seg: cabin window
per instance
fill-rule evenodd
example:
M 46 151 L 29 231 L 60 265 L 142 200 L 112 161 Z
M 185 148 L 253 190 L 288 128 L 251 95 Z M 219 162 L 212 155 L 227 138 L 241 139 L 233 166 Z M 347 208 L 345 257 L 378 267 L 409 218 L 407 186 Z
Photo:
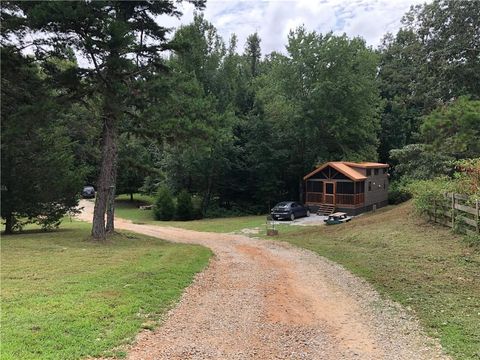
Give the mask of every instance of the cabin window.
M 371 169 L 367 169 L 366 172 L 367 176 L 371 176 Z
M 374 175 L 378 175 L 379 173 L 379 169 L 374 169 Z
M 383 174 L 386 174 L 387 170 L 386 168 L 383 168 L 382 171 Z
M 368 183 L 368 191 L 371 191 L 372 189 L 372 183 L 370 180 Z

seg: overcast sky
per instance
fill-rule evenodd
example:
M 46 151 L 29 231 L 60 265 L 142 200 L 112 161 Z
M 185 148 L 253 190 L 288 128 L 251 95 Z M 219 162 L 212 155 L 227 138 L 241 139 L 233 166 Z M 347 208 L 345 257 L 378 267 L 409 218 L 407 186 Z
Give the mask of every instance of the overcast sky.
M 233 32 L 239 37 L 238 50 L 243 51 L 245 40 L 248 35 L 257 31 L 261 37 L 262 54 L 267 54 L 274 50 L 284 52 L 288 31 L 303 24 L 308 29 L 323 33 L 330 31 L 340 34 L 345 33 L 349 36 L 360 36 L 364 38 L 368 45 L 377 46 L 386 32 L 395 32 L 400 26 L 401 18 L 411 5 L 425 2 L 425 0 L 279 0 L 262 1 L 258 0 L 230 1 L 208 0 L 204 12 L 205 18 L 215 26 L 226 42 Z M 163 19 L 162 24 L 174 27 L 191 22 L 193 18 L 193 5 L 184 2 L 182 6 L 185 15 L 179 20 L 169 18 Z

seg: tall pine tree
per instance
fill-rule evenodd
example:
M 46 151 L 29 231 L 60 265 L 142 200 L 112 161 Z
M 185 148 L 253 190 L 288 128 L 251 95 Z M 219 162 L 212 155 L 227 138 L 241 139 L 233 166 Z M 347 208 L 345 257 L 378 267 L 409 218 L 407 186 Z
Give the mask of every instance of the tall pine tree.
M 71 47 L 89 61 L 92 66 L 77 69 L 78 78 L 89 84 L 102 100 L 101 110 L 102 132 L 102 156 L 99 177 L 97 183 L 97 191 L 92 230 L 92 236 L 96 239 L 105 239 L 106 233 L 114 230 L 113 202 L 115 193 L 116 171 L 118 152 L 117 142 L 120 122 L 128 111 L 127 104 L 135 88 L 135 84 L 143 75 L 161 72 L 163 67 L 162 51 L 170 49 L 167 37 L 169 29 L 157 23 L 156 18 L 162 15 L 177 16 L 181 15 L 179 8 L 180 2 L 168 1 L 77 1 L 39 2 L 11 2 L 6 4 L 10 15 L 15 18 L 16 34 L 20 38 L 28 31 L 36 34 L 33 44 L 38 55 L 62 54 L 67 47 Z M 198 9 L 204 7 L 204 0 L 191 0 Z M 108 219 L 105 224 L 105 213 Z

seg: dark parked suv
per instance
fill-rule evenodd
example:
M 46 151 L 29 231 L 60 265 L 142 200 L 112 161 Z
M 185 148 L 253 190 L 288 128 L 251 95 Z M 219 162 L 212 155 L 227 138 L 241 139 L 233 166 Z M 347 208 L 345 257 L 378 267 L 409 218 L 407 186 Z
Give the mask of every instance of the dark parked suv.
M 310 216 L 309 208 L 299 203 L 290 201 L 288 202 L 281 202 L 276 205 L 271 211 L 271 215 L 273 219 L 278 220 L 285 219 L 289 219 L 293 221 L 296 218 Z
M 83 198 L 95 198 L 95 190 L 93 186 L 85 186 L 82 191 L 81 194 Z

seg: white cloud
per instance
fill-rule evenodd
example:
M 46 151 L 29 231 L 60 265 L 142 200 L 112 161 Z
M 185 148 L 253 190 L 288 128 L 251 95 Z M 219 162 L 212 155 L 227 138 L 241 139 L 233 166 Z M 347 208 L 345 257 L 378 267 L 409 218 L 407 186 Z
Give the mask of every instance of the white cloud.
M 377 46 L 386 32 L 395 32 L 400 26 L 401 17 L 412 5 L 425 2 L 422 0 L 295 0 L 256 1 L 252 0 L 234 1 L 209 0 L 204 11 L 205 18 L 217 28 L 221 36 L 227 41 L 233 32 L 239 38 L 239 51 L 243 50 L 247 36 L 257 31 L 262 39 L 262 50 L 264 54 L 274 51 L 284 51 L 289 31 L 303 24 L 309 30 L 315 30 L 322 33 L 332 31 L 338 34 L 346 33 L 349 37 L 358 36 L 363 37 L 369 45 Z M 161 23 L 175 26 L 191 22 L 193 15 L 193 6 L 189 4 L 183 4 L 184 14 L 181 19 L 166 19 Z
M 307 30 L 314 30 L 321 33 L 332 31 L 337 34 L 346 33 L 349 37 L 358 36 L 364 37 L 368 45 L 376 47 L 385 33 L 398 30 L 402 16 L 412 5 L 425 2 L 425 0 L 241 0 L 237 1 L 221 0 L 207 0 L 206 7 L 203 12 L 206 19 L 216 27 L 220 35 L 227 41 L 234 32 L 238 38 L 238 51 L 242 53 L 247 36 L 257 31 L 261 39 L 262 54 L 267 54 L 273 51 L 285 52 L 285 48 L 289 31 L 301 25 L 305 26 Z M 161 16 L 156 19 L 160 24 L 173 30 L 183 24 L 188 24 L 193 20 L 194 6 L 187 2 L 181 2 L 179 6 L 184 15 L 180 19 L 167 16 Z M 91 66 L 85 58 L 77 56 L 81 66 Z

